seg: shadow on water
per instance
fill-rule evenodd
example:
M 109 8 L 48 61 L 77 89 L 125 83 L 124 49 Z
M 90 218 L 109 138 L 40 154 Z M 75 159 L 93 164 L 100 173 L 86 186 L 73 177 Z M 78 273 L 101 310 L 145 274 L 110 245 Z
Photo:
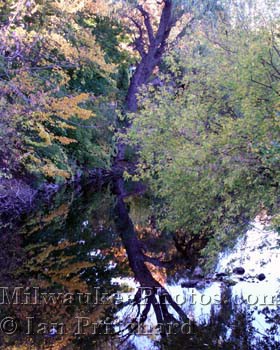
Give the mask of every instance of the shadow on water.
M 179 346 L 183 349 L 255 349 L 252 344 L 253 330 L 250 326 L 250 312 L 246 310 L 234 310 L 224 304 L 219 313 L 213 313 L 210 324 L 198 325 L 190 322 L 184 309 L 176 303 L 174 297 L 165 287 L 168 276 L 183 268 L 178 262 L 176 250 L 169 237 L 158 231 L 155 227 L 149 207 L 149 202 L 143 193 L 141 186 L 128 191 L 123 181 L 120 177 L 111 184 L 102 186 L 97 192 L 91 184 L 76 190 L 66 188 L 56 195 L 49 204 L 44 203 L 20 222 L 1 222 L 0 277 L 0 343 L 1 349 L 136 349 L 132 339 L 138 336 L 143 342 L 139 348 L 144 349 L 144 337 L 160 349 L 175 349 Z M 258 349 L 276 349 L 280 345 L 267 342 L 259 345 Z M 125 323 L 118 315 L 124 309 L 131 314 Z M 226 340 L 227 327 L 233 327 L 235 321 L 235 326 L 232 339 Z M 138 218 L 132 223 L 131 215 Z M 131 286 L 125 281 L 130 278 Z M 151 331 L 146 332 L 148 326 Z

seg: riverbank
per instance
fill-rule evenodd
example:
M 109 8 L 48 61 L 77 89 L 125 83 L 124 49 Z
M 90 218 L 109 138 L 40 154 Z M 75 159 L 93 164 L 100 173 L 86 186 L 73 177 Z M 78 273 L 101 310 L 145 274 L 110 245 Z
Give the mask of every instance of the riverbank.
M 0 217 L 2 221 L 12 217 L 15 218 L 27 213 L 34 209 L 39 202 L 49 201 L 63 186 L 75 187 L 74 188 L 89 181 L 93 183 L 103 183 L 109 180 L 113 176 L 110 170 L 100 168 L 96 168 L 88 171 L 86 176 L 77 176 L 68 181 L 58 184 L 45 181 L 37 188 L 34 187 L 23 179 L 6 179 L 4 178 L 0 179 Z

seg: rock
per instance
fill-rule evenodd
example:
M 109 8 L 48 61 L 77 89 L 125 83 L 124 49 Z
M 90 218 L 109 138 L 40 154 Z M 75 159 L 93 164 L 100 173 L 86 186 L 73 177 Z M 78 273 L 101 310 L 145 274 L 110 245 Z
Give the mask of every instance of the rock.
M 197 285 L 199 281 L 197 280 L 188 280 L 190 281 L 183 282 L 181 285 L 182 288 L 195 288 Z
M 198 266 L 194 269 L 192 276 L 193 274 L 193 277 L 198 278 L 203 278 L 204 276 L 202 269 Z
M 228 277 L 227 276 L 229 275 L 223 272 L 221 273 L 216 273 L 216 278 Z
M 259 281 L 262 281 L 266 279 L 266 278 L 265 274 L 262 273 L 257 276 L 257 277 Z
M 245 273 L 245 269 L 242 267 L 237 267 L 233 269 L 233 273 L 239 275 L 243 275 Z

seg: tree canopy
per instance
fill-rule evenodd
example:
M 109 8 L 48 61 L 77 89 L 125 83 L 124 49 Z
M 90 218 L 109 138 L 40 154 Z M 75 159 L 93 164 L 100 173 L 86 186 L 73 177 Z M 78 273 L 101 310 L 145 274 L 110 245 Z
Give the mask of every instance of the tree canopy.
M 182 235 L 182 230 L 187 238 L 197 234 L 209 236 L 210 242 L 205 252 L 209 258 L 209 251 L 216 252 L 217 248 L 233 238 L 263 207 L 277 213 L 279 202 L 279 106 L 280 82 L 279 69 L 280 65 L 278 23 L 272 28 L 263 27 L 249 30 L 241 25 L 237 26 L 220 23 L 215 33 L 199 28 L 190 41 L 182 42 L 181 46 L 165 57 L 162 78 L 163 86 L 156 88 L 149 84 L 139 93 L 140 109 L 137 114 L 132 115 L 132 127 L 129 133 L 129 142 L 134 142 L 140 147 L 139 156 L 138 173 L 140 177 L 148 179 L 156 195 L 163 200 L 164 205 L 161 210 L 163 227 Z

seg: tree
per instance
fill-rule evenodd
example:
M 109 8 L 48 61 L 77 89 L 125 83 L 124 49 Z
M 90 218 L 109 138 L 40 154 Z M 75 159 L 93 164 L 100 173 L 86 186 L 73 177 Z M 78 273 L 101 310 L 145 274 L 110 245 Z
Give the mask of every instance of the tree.
M 133 115 L 132 126 L 129 131 L 130 141 L 137 144 L 140 159 L 138 170 L 141 177 L 147 179 L 161 202 L 162 226 L 174 233 L 176 239 L 187 242 L 195 235 L 209 242 L 204 250 L 208 267 L 214 260 L 209 258 L 230 242 L 244 229 L 264 206 L 273 214 L 277 213 L 279 190 L 279 126 L 278 120 L 279 108 L 279 40 L 277 23 L 272 31 L 269 27 L 247 29 L 236 26 L 231 27 L 227 24 L 226 29 L 223 24 L 214 36 L 207 37 L 202 30 L 186 45 L 165 60 L 170 72 L 162 76 L 163 86 L 157 89 L 150 88 L 142 89 L 140 111 Z M 184 254 L 188 255 L 188 251 L 183 249 Z
M 55 181 L 72 178 L 78 164 L 68 151 L 69 145 L 81 143 L 73 131 L 80 127 L 98 130 L 105 123 L 94 117 L 100 103 L 96 97 L 101 89 L 99 85 L 115 86 L 113 76 L 115 65 L 106 61 L 104 53 L 92 34 L 92 28 L 83 25 L 81 18 L 85 19 L 96 16 L 96 7 L 90 7 L 90 1 L 56 1 L 40 2 L 24 0 L 20 1 L 10 1 L 1 7 L 0 32 L 1 39 L 0 54 L 0 111 L 2 130 L 6 130 L 1 137 L 3 143 L 8 144 L 8 149 L 1 152 L 2 171 L 6 177 L 23 176 L 29 173 Z M 88 138 L 94 145 L 95 163 L 108 165 L 110 156 L 110 146 L 105 142 L 103 147 L 96 132 L 93 137 L 91 133 Z M 7 170 L 5 164 L 11 155 L 13 165 Z M 91 83 L 89 87 L 87 73 L 91 72 Z M 80 77 L 78 85 L 76 77 Z M 81 148 L 85 151 L 89 148 Z
M 135 37 L 133 44 L 134 48 L 140 56 L 140 60 L 137 64 L 136 69 L 131 79 L 126 99 L 126 106 L 128 111 L 133 112 L 137 111 L 137 93 L 142 85 L 146 84 L 156 66 L 159 65 L 165 52 L 170 44 L 170 35 L 172 30 L 181 22 L 181 28 L 177 26 L 177 31 L 173 44 L 182 36 L 195 20 L 202 18 L 205 14 L 209 15 L 218 9 L 216 0 L 204 1 L 186 1 L 164 0 L 160 2 L 157 1 L 147 5 L 146 1 L 136 3 L 133 7 L 129 7 L 127 17 L 133 25 L 133 30 Z M 153 14 L 158 12 L 158 16 Z

